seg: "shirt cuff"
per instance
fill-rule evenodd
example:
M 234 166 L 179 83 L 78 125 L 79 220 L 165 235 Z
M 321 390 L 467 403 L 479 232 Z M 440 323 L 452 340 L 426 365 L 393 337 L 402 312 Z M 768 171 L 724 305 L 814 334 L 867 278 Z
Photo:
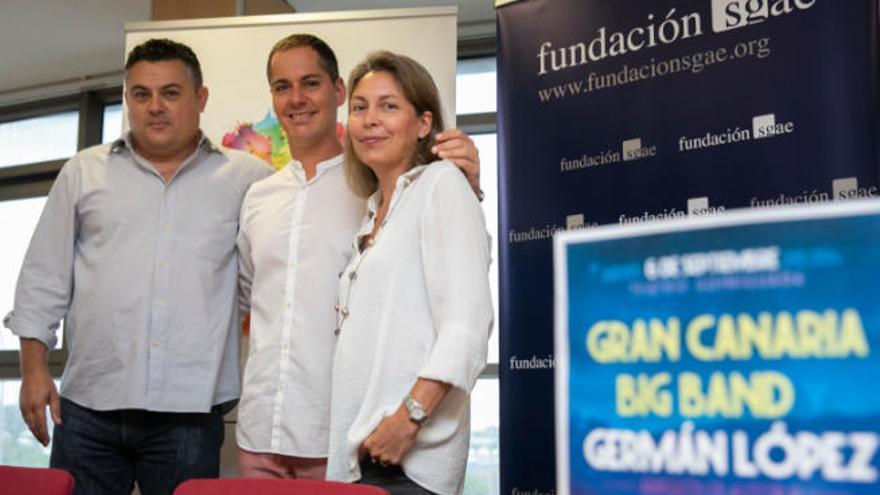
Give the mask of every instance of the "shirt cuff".
M 488 328 L 484 333 L 473 328 L 460 325 L 447 325 L 438 330 L 438 338 L 429 356 L 426 364 L 419 372 L 418 377 L 447 383 L 469 394 L 486 364 L 488 340 Z
M 11 311 L 3 320 L 4 326 L 12 331 L 12 333 L 21 338 L 29 338 L 38 340 L 44 344 L 48 350 L 54 349 L 58 341 L 57 336 L 54 332 L 48 331 L 38 325 L 24 320 L 15 316 Z

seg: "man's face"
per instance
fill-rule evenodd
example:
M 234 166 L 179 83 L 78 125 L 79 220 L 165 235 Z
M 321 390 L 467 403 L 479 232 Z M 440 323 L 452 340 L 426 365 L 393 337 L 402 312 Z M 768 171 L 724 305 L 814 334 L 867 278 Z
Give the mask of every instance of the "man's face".
M 336 108 L 345 101 L 345 89 L 341 79 L 333 81 L 321 65 L 318 53 L 310 47 L 299 47 L 276 53 L 272 56 L 270 84 L 275 114 L 286 133 L 292 148 L 311 148 L 331 144 L 333 139 L 337 144 L 339 140 L 336 133 Z
M 199 118 L 206 105 L 208 93 L 205 87 L 196 88 L 188 70 L 181 60 L 170 60 L 157 62 L 141 61 L 132 66 L 127 73 L 125 96 L 129 114 L 129 122 L 135 147 L 146 158 L 168 158 L 187 152 L 195 145 L 199 131 Z

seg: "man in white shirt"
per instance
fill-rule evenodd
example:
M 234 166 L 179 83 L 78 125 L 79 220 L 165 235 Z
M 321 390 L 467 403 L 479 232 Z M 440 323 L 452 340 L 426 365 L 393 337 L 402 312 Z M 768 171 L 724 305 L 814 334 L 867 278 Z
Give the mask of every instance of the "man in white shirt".
M 296 34 L 280 40 L 270 52 L 267 69 L 275 114 L 287 134 L 293 161 L 271 177 L 255 183 L 245 197 L 241 210 L 238 242 L 242 307 L 251 311 L 250 344 L 238 417 L 239 474 L 244 477 L 324 478 L 328 445 L 330 378 L 335 341 L 335 310 L 337 279 L 350 257 L 352 241 L 366 210 L 364 201 L 349 190 L 342 166 L 341 126 L 336 119 L 337 108 L 345 102 L 346 90 L 333 52 L 325 42 L 312 35 Z M 466 173 L 473 188 L 479 191 L 479 159 L 473 142 L 459 130 L 438 133 L 435 153 L 459 166 Z

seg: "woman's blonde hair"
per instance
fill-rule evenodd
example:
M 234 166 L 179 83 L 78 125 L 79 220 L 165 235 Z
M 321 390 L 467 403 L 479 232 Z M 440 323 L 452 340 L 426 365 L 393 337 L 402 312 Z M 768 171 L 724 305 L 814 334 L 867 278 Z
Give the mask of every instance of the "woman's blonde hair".
M 390 74 L 398 84 L 405 98 L 415 109 L 416 115 L 421 115 L 425 112 L 430 112 L 432 116 L 432 124 L 429 134 L 417 142 L 411 158 L 413 166 L 426 164 L 439 159 L 430 151 L 435 143 L 435 135 L 444 130 L 444 125 L 439 95 L 436 85 L 427 70 L 419 63 L 409 57 L 386 51 L 378 51 L 371 54 L 353 69 L 349 78 L 349 109 L 351 102 L 351 96 L 360 80 L 370 72 L 385 72 Z M 378 189 L 378 178 L 369 167 L 358 158 L 352 146 L 350 132 L 346 132 L 345 157 L 347 179 L 352 191 L 364 198 L 372 194 Z

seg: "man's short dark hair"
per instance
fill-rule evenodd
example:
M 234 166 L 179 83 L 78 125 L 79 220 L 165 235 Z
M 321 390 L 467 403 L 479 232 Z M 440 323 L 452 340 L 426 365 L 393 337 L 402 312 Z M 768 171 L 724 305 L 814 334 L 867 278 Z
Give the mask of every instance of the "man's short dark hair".
M 297 33 L 288 36 L 278 41 L 273 47 L 269 54 L 267 61 L 267 77 L 271 84 L 271 62 L 274 54 L 285 51 L 304 46 L 309 47 L 316 51 L 319 57 L 320 65 L 330 77 L 331 81 L 335 82 L 339 77 L 338 63 L 335 54 L 328 44 L 320 38 L 311 34 Z
M 188 70 L 195 87 L 197 89 L 201 87 L 203 83 L 201 68 L 197 57 L 191 48 L 184 44 L 167 39 L 157 39 L 153 38 L 135 47 L 129 52 L 125 67 L 127 78 L 127 71 L 133 66 L 139 62 L 143 61 L 152 62 L 180 60 Z

